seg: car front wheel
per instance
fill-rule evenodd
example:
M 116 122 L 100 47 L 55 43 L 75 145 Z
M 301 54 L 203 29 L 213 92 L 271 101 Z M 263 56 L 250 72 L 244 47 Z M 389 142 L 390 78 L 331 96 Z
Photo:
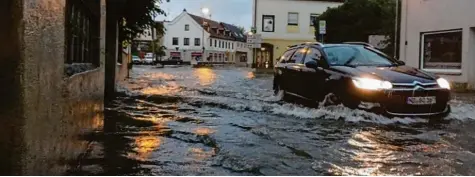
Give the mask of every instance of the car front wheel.
M 284 100 L 286 99 L 286 95 L 287 95 L 285 90 L 283 89 L 282 88 L 279 84 L 276 84 L 274 87 L 274 94 L 278 100 Z

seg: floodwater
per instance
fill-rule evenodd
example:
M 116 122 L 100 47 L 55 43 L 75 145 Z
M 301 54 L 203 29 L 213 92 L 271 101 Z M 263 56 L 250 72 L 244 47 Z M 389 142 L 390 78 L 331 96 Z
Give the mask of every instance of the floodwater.
M 258 75 L 245 68 L 203 68 L 177 67 L 155 68 L 148 66 L 134 66 L 130 78 L 120 89 L 122 93 L 114 102 L 107 106 L 105 114 L 105 132 L 98 132 L 84 138 L 91 140 L 90 149 L 73 168 L 70 174 L 83 175 L 475 175 L 475 107 L 471 98 L 463 96 L 452 101 L 453 113 L 443 120 L 435 121 L 419 118 L 388 118 L 361 110 L 352 110 L 342 106 L 310 107 L 279 101 L 272 95 L 272 75 Z

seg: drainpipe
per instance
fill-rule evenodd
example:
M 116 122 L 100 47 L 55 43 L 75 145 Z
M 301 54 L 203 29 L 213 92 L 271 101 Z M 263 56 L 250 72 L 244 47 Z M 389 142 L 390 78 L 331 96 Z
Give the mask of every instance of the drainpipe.
M 394 58 L 397 58 L 397 50 L 398 42 L 397 44 L 398 39 L 397 41 L 399 35 L 398 34 L 398 27 L 399 19 L 398 21 L 399 13 L 399 0 L 394 0 L 396 1 L 396 5 L 395 12 L 396 13 L 395 20 L 395 29 L 394 42 L 393 46 L 394 44 L 394 49 L 393 49 L 394 54 Z
M 254 18 L 253 16 L 254 20 L 253 25 L 254 31 L 253 31 L 255 35 L 257 32 L 257 0 L 254 0 L 254 7 L 253 5 L 254 11 Z M 256 60 L 257 52 L 256 48 L 253 48 L 253 61 L 251 67 L 252 68 L 256 68 Z

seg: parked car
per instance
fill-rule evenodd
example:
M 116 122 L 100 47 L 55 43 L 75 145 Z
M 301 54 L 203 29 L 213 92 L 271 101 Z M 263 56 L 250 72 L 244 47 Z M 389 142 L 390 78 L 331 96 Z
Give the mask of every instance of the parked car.
M 142 64 L 142 60 L 137 56 L 132 56 L 132 63 L 135 64 Z
M 448 102 L 450 98 L 450 83 L 445 79 L 413 67 L 406 66 L 404 62 L 391 58 L 380 51 L 369 45 L 355 43 L 347 44 L 335 44 L 305 43 L 300 45 L 290 46 L 279 60 L 274 70 L 274 92 L 285 97 L 291 95 L 310 100 L 321 101 L 326 97 L 338 104 L 340 103 L 351 108 L 357 108 L 361 102 L 377 103 L 386 115 L 393 116 L 430 116 L 439 115 L 444 116 L 451 112 Z

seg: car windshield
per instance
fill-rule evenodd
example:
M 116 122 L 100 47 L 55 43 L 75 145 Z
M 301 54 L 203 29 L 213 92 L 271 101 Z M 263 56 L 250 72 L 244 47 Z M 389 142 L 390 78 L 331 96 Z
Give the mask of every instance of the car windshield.
M 342 65 L 349 66 L 393 66 L 398 64 L 395 61 L 385 55 L 380 53 L 373 49 L 368 48 L 363 46 L 336 46 L 324 48 L 327 58 L 329 65 L 334 66 L 344 66 Z

